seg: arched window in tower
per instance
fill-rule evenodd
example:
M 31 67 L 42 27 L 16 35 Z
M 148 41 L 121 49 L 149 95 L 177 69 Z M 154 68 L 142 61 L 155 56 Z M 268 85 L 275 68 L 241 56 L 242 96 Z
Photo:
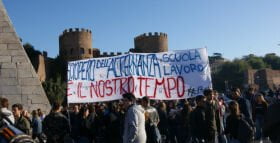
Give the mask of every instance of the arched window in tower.
M 84 48 L 80 48 L 80 54 L 84 54 L 85 52 Z
M 91 56 L 92 52 L 91 49 L 88 49 L 88 52 Z
M 71 47 L 70 54 L 73 55 L 73 53 L 74 49 L 72 48 Z

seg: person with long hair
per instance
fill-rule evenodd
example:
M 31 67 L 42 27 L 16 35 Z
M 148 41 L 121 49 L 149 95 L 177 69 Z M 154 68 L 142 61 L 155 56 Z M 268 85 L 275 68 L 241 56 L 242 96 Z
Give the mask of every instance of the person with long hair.
M 272 143 L 279 143 L 280 141 L 280 116 L 279 112 L 280 106 L 280 99 L 277 99 L 276 101 L 269 106 L 266 114 L 263 128 L 263 132 L 264 136 L 268 136 L 270 139 Z
M 268 108 L 268 104 L 265 100 L 263 94 L 260 93 L 256 95 L 255 102 L 253 105 L 253 118 L 255 122 L 256 128 L 256 134 L 255 139 L 257 140 L 261 140 L 262 136 L 262 127 L 264 123 L 265 114 L 266 114 Z
M 42 133 L 42 122 L 40 118 L 37 110 L 33 110 L 32 113 L 32 120 L 31 124 L 32 130 L 32 138 L 34 139 L 39 138 L 37 139 L 41 142 L 39 143 L 43 143 L 43 141 L 41 137 Z
M 158 125 L 159 130 L 162 136 L 162 139 L 163 143 L 169 142 L 169 133 L 170 129 L 169 128 L 168 115 L 166 106 L 165 102 L 160 102 L 158 108 L 158 112 L 160 121 Z
M 228 137 L 229 142 L 238 142 L 238 129 L 239 121 L 241 117 L 240 111 L 239 108 L 239 104 L 235 101 L 230 101 L 228 109 L 229 107 L 230 114 L 226 119 L 226 124 L 225 133 Z
M 228 139 L 230 143 L 252 143 L 254 134 L 253 123 L 251 119 L 241 114 L 238 102 L 237 101 L 233 101 L 229 103 L 229 107 L 230 115 L 227 117 L 226 122 L 225 134 L 228 136 Z

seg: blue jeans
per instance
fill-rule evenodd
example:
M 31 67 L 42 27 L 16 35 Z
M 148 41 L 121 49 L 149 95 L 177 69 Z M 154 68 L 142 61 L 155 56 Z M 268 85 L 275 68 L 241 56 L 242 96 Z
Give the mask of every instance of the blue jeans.
M 255 136 L 256 140 L 258 140 L 262 138 L 262 127 L 264 123 L 264 116 L 260 115 L 256 115 L 256 122 L 255 120 L 256 126 L 256 135 Z
M 227 143 L 228 142 L 226 136 L 224 135 L 219 135 L 218 138 L 218 142 L 221 143 Z

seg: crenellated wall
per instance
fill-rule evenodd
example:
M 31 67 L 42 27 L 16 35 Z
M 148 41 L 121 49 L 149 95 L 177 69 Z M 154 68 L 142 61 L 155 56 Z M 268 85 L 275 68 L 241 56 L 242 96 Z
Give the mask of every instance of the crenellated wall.
M 63 31 L 63 32 L 59 37 L 59 55 L 66 61 L 70 61 L 83 59 L 92 58 L 95 53 L 96 55 L 97 50 L 92 48 L 92 34 L 91 30 L 80 28 L 82 29 L 77 28 L 73 29 L 71 28 Z
M 148 34 L 145 33 L 138 36 L 134 38 L 134 49 L 130 49 L 130 52 L 143 53 L 150 53 L 167 52 L 168 50 L 168 37 L 166 33 L 159 33 L 157 32 L 153 33 L 149 32 Z
M 99 57 L 109 57 L 121 55 L 124 53 L 120 52 L 116 52 L 118 53 L 112 52 L 104 52 L 100 54 Z M 124 54 L 126 54 L 125 52 Z

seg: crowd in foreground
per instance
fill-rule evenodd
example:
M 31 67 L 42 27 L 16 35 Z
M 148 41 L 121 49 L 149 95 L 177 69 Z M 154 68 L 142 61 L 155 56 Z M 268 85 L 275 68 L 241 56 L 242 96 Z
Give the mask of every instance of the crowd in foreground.
M 19 104 L 12 105 L 12 112 L 8 108 L 8 100 L 4 98 L 1 99 L 1 113 L 5 113 L 8 119 L 7 124 L 13 124 L 24 133 L 31 135 L 35 139 L 42 143 L 46 139 L 48 143 L 61 143 L 65 142 L 86 143 L 186 143 L 251 143 L 255 141 L 270 140 L 274 143 L 280 143 L 280 102 L 278 92 L 268 94 L 262 93 L 257 93 L 252 87 L 243 93 L 237 88 L 232 88 L 231 92 L 226 96 L 221 96 L 215 90 L 209 89 L 204 90 L 203 94 L 189 99 L 166 101 L 150 100 L 147 96 L 137 100 L 132 93 L 123 94 L 123 100 L 117 101 L 88 104 L 76 104 L 72 105 L 70 110 L 66 107 L 63 108 L 59 103 L 53 103 L 51 112 L 45 116 L 40 109 L 32 111 L 32 116 Z

